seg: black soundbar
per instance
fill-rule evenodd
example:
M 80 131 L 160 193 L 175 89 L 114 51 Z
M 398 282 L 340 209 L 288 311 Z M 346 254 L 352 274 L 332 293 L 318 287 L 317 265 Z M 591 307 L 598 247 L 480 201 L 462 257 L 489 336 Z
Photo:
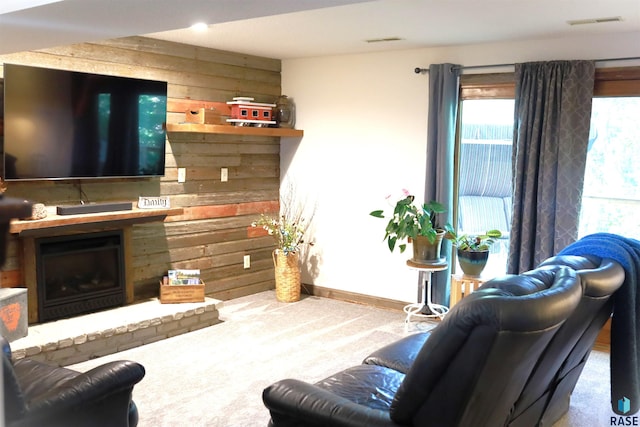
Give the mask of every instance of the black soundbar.
M 58 206 L 56 210 L 58 215 L 67 215 L 82 214 L 106 212 L 132 210 L 132 202 L 115 202 L 113 203 L 92 203 L 76 205 Z

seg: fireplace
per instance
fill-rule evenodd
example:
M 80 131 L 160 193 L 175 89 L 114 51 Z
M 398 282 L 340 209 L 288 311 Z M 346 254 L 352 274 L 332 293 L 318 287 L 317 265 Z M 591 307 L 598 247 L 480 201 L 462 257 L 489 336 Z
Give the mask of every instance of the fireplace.
M 35 239 L 36 268 L 38 303 L 38 320 L 43 322 L 64 318 L 124 305 L 126 300 L 123 237 L 122 229 L 111 231 L 42 238 Z

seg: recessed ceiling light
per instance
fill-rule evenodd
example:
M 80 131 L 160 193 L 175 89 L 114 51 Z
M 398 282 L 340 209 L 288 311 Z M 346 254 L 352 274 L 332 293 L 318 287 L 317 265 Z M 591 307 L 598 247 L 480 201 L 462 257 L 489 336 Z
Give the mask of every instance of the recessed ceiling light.
M 595 24 L 600 23 L 617 22 L 621 22 L 623 19 L 619 16 L 614 17 L 594 18 L 590 19 L 572 20 L 567 21 L 568 24 L 572 26 L 578 25 Z
M 200 32 L 206 31 L 208 29 L 208 25 L 207 24 L 203 22 L 199 22 L 192 25 L 191 25 L 190 29 Z

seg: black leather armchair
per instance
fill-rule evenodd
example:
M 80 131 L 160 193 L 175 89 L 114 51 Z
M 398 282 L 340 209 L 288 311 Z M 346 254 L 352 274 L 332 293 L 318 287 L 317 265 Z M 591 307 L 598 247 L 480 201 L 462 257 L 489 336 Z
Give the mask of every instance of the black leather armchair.
M 612 313 L 613 300 L 611 296 L 623 283 L 625 276 L 624 269 L 616 261 L 590 256 L 557 256 L 545 260 L 538 269 L 522 274 L 523 277 L 537 276 L 561 266 L 566 266 L 574 269 L 580 278 L 583 291 L 580 303 L 552 339 L 537 363 L 520 396 L 515 403 L 507 425 L 511 427 L 526 427 L 540 425 L 550 426 L 561 417 L 569 408 L 571 395 L 593 346 L 599 332 Z M 425 341 L 429 338 L 430 332 L 412 335 L 380 349 L 367 357 L 364 362 L 387 366 L 402 372 L 408 371 Z M 485 283 L 482 288 L 510 288 L 513 284 L 513 275 Z
M 580 282 L 574 270 L 559 266 L 531 276 L 512 276 L 504 289 L 482 289 L 464 298 L 425 339 L 405 372 L 395 369 L 398 358 L 384 360 L 381 356 L 360 365 L 349 368 L 314 384 L 292 379 L 280 380 L 263 391 L 263 400 L 271 414 L 271 426 L 280 426 L 463 426 L 476 427 L 505 425 L 517 400 L 541 355 L 561 325 L 577 307 L 582 294 Z
M 622 266 L 613 260 L 591 256 L 572 256 L 566 255 L 549 258 L 541 264 L 541 268 L 553 268 L 557 266 L 568 266 L 576 270 L 582 282 L 583 294 L 580 304 L 551 341 L 516 405 L 509 427 L 525 427 L 533 425 L 551 426 L 569 410 L 570 398 L 599 333 L 606 322 L 612 315 L 613 301 L 612 295 L 620 288 L 625 279 L 625 272 Z
M 144 367 L 136 362 L 126 361 L 110 362 L 83 373 L 68 369 L 49 365 L 28 359 L 22 359 L 12 363 L 11 358 L 11 350 L 7 341 L 0 337 L 3 353 L 3 365 L 5 420 L 6 427 L 133 427 L 137 425 L 138 417 L 137 409 L 131 398 L 133 388 L 145 375 Z

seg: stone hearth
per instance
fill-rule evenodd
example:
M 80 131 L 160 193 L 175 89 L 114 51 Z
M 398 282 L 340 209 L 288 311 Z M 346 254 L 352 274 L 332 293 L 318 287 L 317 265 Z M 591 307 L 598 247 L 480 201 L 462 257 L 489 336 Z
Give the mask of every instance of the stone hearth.
M 112 309 L 36 325 L 28 327 L 28 336 L 10 342 L 14 359 L 29 358 L 55 365 L 66 366 L 125 350 L 210 326 L 219 323 L 219 308 L 223 306 L 221 301 L 207 297 L 203 303 L 161 304 L 158 299 L 154 298 L 146 301 Z

